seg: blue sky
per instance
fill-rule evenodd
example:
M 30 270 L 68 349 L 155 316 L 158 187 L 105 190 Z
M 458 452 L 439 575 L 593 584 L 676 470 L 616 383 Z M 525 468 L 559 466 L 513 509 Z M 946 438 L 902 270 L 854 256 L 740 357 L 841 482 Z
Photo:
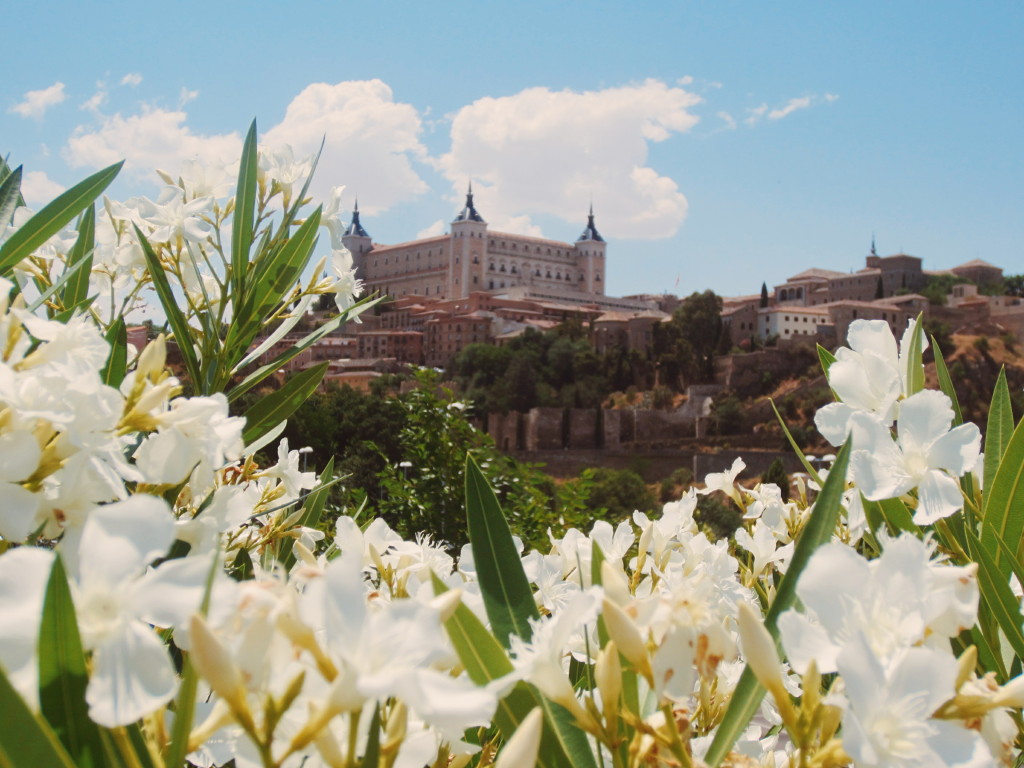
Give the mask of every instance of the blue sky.
M 1024 45 L 1024 4 L 1017 2 L 517 2 L 290 2 L 34 3 L 11 7 L 0 62 L 8 74 L 0 105 L 0 151 L 30 172 L 25 193 L 37 203 L 121 156 L 129 160 L 113 195 L 158 194 L 154 165 L 172 172 L 190 154 L 212 163 L 233 161 L 247 125 L 255 117 L 266 142 L 310 152 L 327 136 L 316 192 L 344 183 L 347 200 L 358 193 L 365 226 L 379 243 L 394 243 L 441 231 L 460 206 L 466 183 L 472 176 L 479 210 L 494 228 L 572 241 L 582 230 L 590 201 L 609 247 L 607 291 L 616 294 L 713 289 L 724 294 L 754 293 L 812 265 L 845 271 L 860 268 L 874 233 L 880 253 L 909 252 L 940 269 L 981 257 L 1013 273 L 1024 272 Z

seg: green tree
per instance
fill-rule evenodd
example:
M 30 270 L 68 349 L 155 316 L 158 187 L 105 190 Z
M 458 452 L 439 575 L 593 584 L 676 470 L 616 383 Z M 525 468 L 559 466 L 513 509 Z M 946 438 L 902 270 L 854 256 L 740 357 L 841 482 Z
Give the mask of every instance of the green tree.
M 771 483 L 776 485 L 781 489 L 783 502 L 788 502 L 790 494 L 790 481 L 781 458 L 776 458 L 769 466 L 768 470 L 761 476 L 761 482 L 766 484 Z
M 1005 294 L 1020 297 L 1024 297 L 1024 274 L 1013 275 L 1005 276 L 1003 282 Z
M 662 325 L 667 326 L 661 343 L 669 348 L 661 351 L 677 358 L 680 373 L 689 382 L 708 382 L 714 379 L 714 360 L 723 332 L 723 325 L 721 317 L 722 299 L 713 292 L 709 290 L 702 293 L 694 293 L 676 309 L 670 322 Z
M 630 517 L 634 511 L 638 510 L 646 512 L 651 511 L 657 504 L 654 496 L 638 473 L 624 469 L 599 468 L 591 471 L 592 485 L 589 492 L 588 505 L 594 511 L 604 510 L 605 517 L 616 520 Z
M 761 287 L 761 291 L 759 307 L 762 308 L 767 308 L 769 305 L 769 295 L 767 287 L 765 282 L 763 282 Z

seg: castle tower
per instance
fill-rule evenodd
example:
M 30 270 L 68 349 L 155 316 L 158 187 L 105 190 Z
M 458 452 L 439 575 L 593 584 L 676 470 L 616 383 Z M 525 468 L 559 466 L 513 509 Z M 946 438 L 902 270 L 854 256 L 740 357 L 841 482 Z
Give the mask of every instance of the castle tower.
M 467 296 L 473 291 L 485 289 L 486 253 L 487 223 L 475 208 L 471 183 L 470 181 L 464 207 L 451 223 L 451 257 L 449 261 L 449 296 Z
M 591 203 L 586 227 L 575 243 L 576 250 L 579 255 L 579 264 L 583 274 L 583 280 L 584 290 L 589 293 L 604 295 L 605 267 L 605 256 L 607 244 L 595 227 L 593 208 Z
M 342 237 L 343 245 L 351 252 L 357 276 L 361 279 L 365 279 L 365 264 L 366 256 L 373 248 L 372 239 L 360 223 L 358 204 L 356 199 L 351 222 Z

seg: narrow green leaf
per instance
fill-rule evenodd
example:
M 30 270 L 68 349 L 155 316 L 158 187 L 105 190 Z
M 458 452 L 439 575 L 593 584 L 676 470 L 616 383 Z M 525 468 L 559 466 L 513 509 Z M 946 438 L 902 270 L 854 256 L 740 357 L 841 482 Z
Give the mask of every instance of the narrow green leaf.
M 315 366 L 297 373 L 290 377 L 280 389 L 267 395 L 253 405 L 246 413 L 246 427 L 243 433 L 243 440 L 246 445 L 251 443 L 289 417 L 317 389 L 330 363 L 326 361 Z
M 25 702 L 9 681 L 4 670 L 0 667 L 0 750 L 0 768 L 23 768 L 41 766 L 48 768 L 77 768 L 53 731 L 46 722 L 34 715 Z
M 954 418 L 953 427 L 958 426 L 963 423 L 962 411 L 958 399 L 956 391 L 944 360 L 942 352 L 934 336 L 931 336 L 931 343 L 933 350 L 938 381 L 940 390 L 950 398 L 954 412 Z
M 0 248 L 0 274 L 6 275 L 15 265 L 28 256 L 69 223 L 97 198 L 113 180 L 123 165 L 122 161 L 91 176 L 63 193 L 24 223 Z
M 910 347 L 907 353 L 908 376 L 907 391 L 908 396 L 915 394 L 924 388 L 924 375 L 923 356 L 925 340 L 922 323 L 922 317 L 920 313 L 913 323 Z
M 531 686 L 520 681 L 500 702 L 494 716 L 494 723 L 506 739 L 512 735 L 529 712 L 536 706 L 544 706 L 546 716 L 541 741 L 539 764 L 548 768 L 558 768 L 562 766 L 592 766 L 589 747 L 583 752 L 579 737 L 570 732 L 577 727 L 565 724 L 551 703 Z M 503 646 L 467 606 L 461 603 L 445 622 L 445 629 L 459 658 L 471 680 L 476 684 L 482 686 L 512 672 L 514 668 Z M 435 595 L 443 593 L 448 589 L 435 574 L 430 574 Z M 580 755 L 566 754 L 564 744 L 580 751 Z
M 0 185 L 0 230 L 11 223 L 14 213 L 20 202 L 20 187 L 23 173 L 22 166 L 18 166 L 14 171 L 7 174 Z
M 200 371 L 200 364 L 195 352 L 192 334 L 185 317 L 179 308 L 166 274 L 159 260 L 145 236 L 139 228 L 135 226 L 136 236 L 142 247 L 149 272 L 162 307 L 172 332 L 174 340 L 185 363 L 188 374 L 194 388 L 198 390 L 196 394 L 208 395 L 212 393 L 202 391 L 203 380 Z
M 525 640 L 529 640 L 532 631 L 528 619 L 539 618 L 539 613 L 510 530 L 494 493 L 472 456 L 467 456 L 465 478 L 466 508 L 469 536 L 484 604 L 494 634 L 505 647 L 509 647 L 509 636 L 513 633 Z
M 998 467 L 1006 450 L 1014 430 L 1014 423 L 1011 400 L 1005 371 L 1005 367 L 1001 367 L 993 392 L 987 422 L 984 447 L 984 471 L 983 486 L 986 491 L 990 490 Z M 987 514 L 989 494 L 986 494 L 985 509 Z
M 931 341 L 934 353 L 936 371 L 940 390 L 950 398 L 954 413 L 953 428 L 963 423 L 962 411 L 954 385 L 945 362 L 941 349 L 933 335 Z M 973 478 L 971 474 L 966 474 L 961 479 L 960 483 L 965 496 L 977 504 L 977 492 Z
M 40 295 L 27 307 L 31 313 L 44 305 L 54 296 L 64 288 L 67 282 L 77 277 L 90 260 L 81 260 L 73 265 L 68 265 L 61 274 L 51 285 L 47 286 L 38 278 L 34 278 L 35 285 L 41 290 Z M 74 310 L 65 310 L 56 316 L 66 322 L 74 315 Z M 84 302 L 91 303 L 92 299 L 88 298 Z
M 56 555 L 46 590 L 38 644 L 40 709 L 68 753 L 80 768 L 91 768 L 110 764 L 109 756 L 105 754 L 99 729 L 89 717 L 85 697 L 88 680 L 85 657 L 82 647 L 70 590 L 61 557 Z
M 979 567 L 978 572 L 979 588 L 983 602 L 1018 657 L 1024 657 L 1024 633 L 1021 628 L 1024 621 L 1021 612 L 1019 599 L 1015 598 L 1006 577 L 1001 573 L 992 556 L 973 533 L 968 532 L 967 539 L 971 555 Z
M 381 727 L 380 704 L 378 703 L 375 708 L 371 721 L 366 745 L 361 763 L 361 768 L 378 768 L 381 751 L 380 745 Z
M 807 472 L 809 477 L 820 487 L 822 483 L 821 479 L 815 468 L 809 462 L 803 450 L 796 442 L 772 399 L 768 399 L 770 404 L 782 429 L 787 440 L 801 462 Z
M 95 206 L 90 204 L 86 209 L 85 213 L 79 225 L 79 235 L 68 257 L 68 267 L 81 266 L 74 276 L 67 280 L 61 299 L 61 303 L 65 309 L 76 309 L 87 300 L 93 259 L 92 252 L 95 246 Z
M 567 709 L 549 699 L 534 688 L 534 694 L 545 714 L 544 730 L 542 734 L 541 749 L 545 749 L 544 738 L 550 734 L 550 740 L 557 743 L 560 751 L 568 760 L 568 764 L 574 768 L 598 768 L 586 734 L 575 723 L 575 718 Z M 551 746 L 546 748 L 550 752 Z
M 824 374 L 827 376 L 831 365 L 836 361 L 836 357 L 827 349 L 821 345 L 816 345 L 818 357 Z
M 495 637 L 466 605 L 460 604 L 450 618 L 445 621 L 445 627 L 455 650 L 469 677 L 476 684 L 481 686 L 512 672 L 514 668 L 505 650 Z M 432 572 L 431 579 L 435 595 L 439 595 L 448 590 L 447 586 Z
M 198 689 L 199 677 L 189 654 L 184 654 L 182 674 L 178 695 L 175 702 L 175 712 L 170 741 L 167 746 L 164 756 L 164 763 L 168 766 L 183 766 L 188 752 L 188 739 L 194 724 L 195 703 Z M 219 553 L 214 553 L 206 581 L 204 594 L 199 613 L 205 618 L 208 613 L 214 582 L 219 571 Z
M 841 448 L 810 514 L 807 524 L 800 534 L 787 572 L 780 582 L 776 595 L 765 618 L 765 626 L 778 644 L 777 622 L 780 615 L 796 602 L 796 588 L 800 575 L 817 548 L 830 540 L 840 516 L 842 496 L 845 489 L 851 444 L 847 442 Z M 705 759 L 708 765 L 714 768 L 722 762 L 756 711 L 765 692 L 748 666 L 743 672 Z
M 316 245 L 317 231 L 321 217 L 321 208 L 317 207 L 285 243 L 269 252 L 252 265 L 246 300 L 242 305 L 244 311 L 248 308 L 258 311 L 257 318 L 261 323 L 265 317 L 263 310 L 277 306 L 286 299 L 308 263 Z
M 228 572 L 229 576 L 236 581 L 245 581 L 254 578 L 254 564 L 250 555 L 247 549 L 242 548 L 237 553 L 231 567 Z
M 996 542 L 1001 539 L 1011 550 L 1020 552 L 1024 533 L 1024 419 L 1010 436 L 997 467 L 990 485 L 985 485 L 985 510 L 982 521 L 981 540 L 988 552 L 992 555 L 1002 574 L 1008 579 L 1011 566 L 1006 562 Z
M 306 512 L 300 524 L 307 528 L 316 528 L 321 518 L 328 496 L 329 484 L 333 477 L 335 457 L 332 456 L 320 476 L 318 485 L 307 497 L 305 503 Z M 292 551 L 294 538 L 285 538 L 282 543 L 278 555 L 278 559 L 283 565 L 288 572 L 294 564 L 296 559 Z
M 862 500 L 866 512 L 870 508 L 873 514 L 879 514 L 887 525 L 891 534 L 895 535 L 902 531 L 910 532 L 919 537 L 922 535 L 921 529 L 913 521 L 913 516 L 903 501 L 898 498 L 892 498 L 879 501 Z
M 246 295 L 225 336 L 224 346 L 226 358 L 231 368 L 246 355 L 254 338 L 265 329 L 268 318 L 290 297 L 293 288 L 308 265 L 317 241 L 317 230 L 320 219 L 320 208 L 317 208 L 288 240 L 257 259 L 249 270 L 246 283 Z
M 255 118 L 251 124 L 244 143 L 240 161 L 234 211 L 232 222 L 231 263 L 232 298 L 236 306 L 240 306 L 244 303 L 249 255 L 252 242 L 258 176 L 257 128 Z
M 127 329 L 123 316 L 119 316 L 107 331 L 106 339 L 110 345 L 110 352 L 101 372 L 101 377 L 104 383 L 115 388 L 120 386 L 126 374 L 127 360 Z
M 1006 682 L 1009 678 L 1000 653 L 998 651 L 998 639 L 994 645 L 990 635 L 983 630 L 980 621 L 970 630 L 971 643 L 975 645 L 978 650 L 979 664 L 984 671 L 995 673 L 1000 682 Z M 979 606 L 979 610 L 983 609 L 984 603 Z
M 333 332 L 351 316 L 351 311 L 339 315 L 331 319 L 309 334 L 293 346 L 280 354 L 272 360 L 246 376 L 242 381 L 227 393 L 229 401 L 235 401 L 239 397 L 253 388 L 266 378 L 282 368 L 286 363 L 327 335 Z M 363 310 L 380 300 L 379 298 L 360 302 L 354 309 Z M 237 373 L 239 368 L 235 368 L 232 372 Z

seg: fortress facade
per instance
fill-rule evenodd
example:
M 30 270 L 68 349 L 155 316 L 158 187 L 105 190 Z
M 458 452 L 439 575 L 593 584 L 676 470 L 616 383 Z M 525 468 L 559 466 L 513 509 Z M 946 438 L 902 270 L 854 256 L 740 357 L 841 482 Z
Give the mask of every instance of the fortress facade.
M 492 231 L 475 207 L 470 185 L 464 208 L 451 223 L 449 234 L 393 245 L 375 244 L 360 222 L 357 204 L 343 241 L 352 254 L 358 277 L 363 280 L 368 294 L 378 291 L 392 297 L 415 295 L 436 299 L 461 298 L 480 291 L 526 298 L 533 297 L 582 303 L 604 296 L 606 242 L 596 229 L 592 207 L 584 230 L 575 243 L 571 243 Z

